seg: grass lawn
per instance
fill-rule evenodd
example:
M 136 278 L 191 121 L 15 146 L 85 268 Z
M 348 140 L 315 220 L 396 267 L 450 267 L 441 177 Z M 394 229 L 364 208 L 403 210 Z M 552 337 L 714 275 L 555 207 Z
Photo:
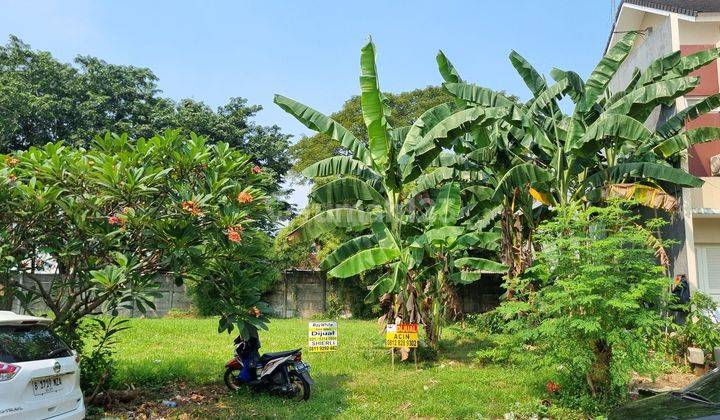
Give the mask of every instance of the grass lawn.
M 339 351 L 332 353 L 303 353 L 303 359 L 312 365 L 311 374 L 316 382 L 309 402 L 297 403 L 262 394 L 257 395 L 244 390 L 236 395 L 223 396 L 218 404 L 210 406 L 181 407 L 168 415 L 215 418 L 222 417 L 329 418 L 388 418 L 392 417 L 457 418 L 496 418 L 512 411 L 523 416 L 543 409 L 539 402 L 547 397 L 544 386 L 549 377 L 540 370 L 495 366 L 479 366 L 473 363 L 472 356 L 480 343 L 457 328 L 447 329 L 440 360 L 421 364 L 417 372 L 412 363 L 396 363 L 395 371 L 391 370 L 390 357 L 376 323 L 372 321 L 339 320 Z M 217 319 L 170 319 L 131 319 L 132 328 L 122 333 L 117 347 L 118 367 L 118 388 L 131 383 L 139 387 L 163 386 L 171 383 L 186 382 L 190 387 L 220 383 L 225 363 L 232 355 L 232 336 L 217 333 Z M 307 320 L 272 320 L 269 331 L 261 331 L 262 353 L 307 346 Z M 551 405 L 548 415 L 565 418 L 576 414 Z

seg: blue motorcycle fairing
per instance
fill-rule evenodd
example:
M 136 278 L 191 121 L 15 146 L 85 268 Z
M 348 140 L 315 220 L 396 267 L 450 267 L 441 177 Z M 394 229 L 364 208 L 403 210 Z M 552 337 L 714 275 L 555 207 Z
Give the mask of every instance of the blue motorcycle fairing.
M 251 382 L 255 379 L 254 376 L 253 368 L 251 368 L 251 359 L 250 355 L 242 358 L 242 369 L 238 376 L 238 380 L 243 383 L 247 383 Z

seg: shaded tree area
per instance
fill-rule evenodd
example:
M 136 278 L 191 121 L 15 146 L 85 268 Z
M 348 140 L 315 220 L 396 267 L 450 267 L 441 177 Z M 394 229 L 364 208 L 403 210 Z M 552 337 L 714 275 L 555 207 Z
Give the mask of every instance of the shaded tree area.
M 16 36 L 10 36 L 8 43 L 0 48 L 0 154 L 62 140 L 75 146 L 88 146 L 96 135 L 109 131 L 128 134 L 131 138 L 150 137 L 165 130 L 180 128 L 184 134 L 195 133 L 215 141 L 224 141 L 251 156 L 254 163 L 271 172 L 276 182 L 273 193 L 281 191 L 279 184 L 291 166 L 287 152 L 290 136 L 282 133 L 279 126 L 262 126 L 251 121 L 263 107 L 248 104 L 246 99 L 238 97 L 230 98 L 227 104 L 214 109 L 202 102 L 184 98 L 177 102 L 162 96 L 157 84 L 159 78 L 148 68 L 111 64 L 98 58 L 87 56 L 77 56 L 73 64 L 61 63 L 48 52 L 34 50 Z

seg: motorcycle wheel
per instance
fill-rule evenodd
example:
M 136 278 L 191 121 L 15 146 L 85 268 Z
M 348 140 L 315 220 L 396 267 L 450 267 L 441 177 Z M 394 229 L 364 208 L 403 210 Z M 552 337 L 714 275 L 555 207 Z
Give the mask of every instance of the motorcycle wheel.
M 240 373 L 240 369 L 227 368 L 224 375 L 224 382 L 228 389 L 232 391 L 237 391 L 240 387 L 236 379 Z
M 295 371 L 291 371 L 289 374 L 289 380 L 291 385 L 296 388 L 298 392 L 293 398 L 293 400 L 298 402 L 308 400 L 310 396 L 310 384 L 303 378 L 301 374 Z

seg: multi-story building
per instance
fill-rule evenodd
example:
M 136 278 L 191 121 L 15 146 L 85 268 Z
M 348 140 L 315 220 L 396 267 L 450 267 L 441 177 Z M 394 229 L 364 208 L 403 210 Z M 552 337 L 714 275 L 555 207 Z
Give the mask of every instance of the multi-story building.
M 720 0 L 624 0 L 618 9 L 606 51 L 628 31 L 640 30 L 644 32 L 610 84 L 611 91 L 616 91 L 627 85 L 635 68 L 644 69 L 655 59 L 678 50 L 684 55 L 715 47 L 720 47 Z M 720 302 L 720 167 L 720 140 L 694 145 L 688 152 L 681 165 L 691 173 L 706 181 L 702 188 L 684 189 L 682 193 L 681 208 L 673 218 L 672 232 L 678 243 L 672 250 L 673 274 L 686 274 L 692 289 L 704 291 Z M 701 77 L 700 85 L 676 102 L 674 108 L 669 109 L 658 107 L 649 122 L 654 123 L 686 108 L 708 96 L 720 92 L 718 64 L 716 60 L 693 74 Z M 688 129 L 703 126 L 720 126 L 720 109 L 686 123 Z

